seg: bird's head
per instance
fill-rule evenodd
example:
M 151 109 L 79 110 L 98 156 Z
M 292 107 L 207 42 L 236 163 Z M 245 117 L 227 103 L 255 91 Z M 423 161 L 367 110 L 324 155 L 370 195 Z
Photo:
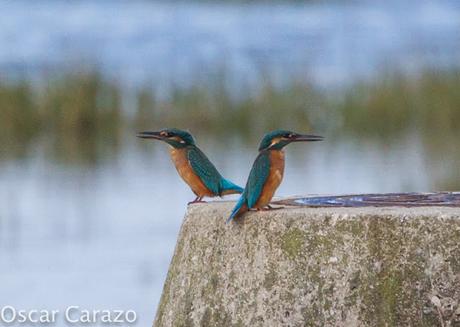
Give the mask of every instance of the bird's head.
M 174 128 L 166 128 L 168 129 L 163 129 L 159 131 L 152 131 L 154 132 L 148 131 L 142 132 L 137 134 L 137 137 L 148 139 L 154 139 L 163 141 L 167 143 L 171 146 L 175 148 L 183 148 L 190 145 L 195 145 L 195 141 L 190 133 L 186 131 Z
M 320 136 L 304 134 L 300 134 L 298 133 L 286 130 L 275 130 L 265 135 L 262 140 L 259 147 L 259 151 L 266 150 L 281 150 L 285 146 L 293 142 L 319 141 L 323 140 L 324 138 Z

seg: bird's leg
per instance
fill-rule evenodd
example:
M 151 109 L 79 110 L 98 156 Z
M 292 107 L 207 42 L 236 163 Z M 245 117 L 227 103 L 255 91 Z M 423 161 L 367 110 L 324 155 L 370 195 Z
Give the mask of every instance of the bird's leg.
M 268 203 L 266 206 L 262 208 L 258 208 L 257 210 L 264 211 L 277 210 L 285 208 L 283 207 L 275 207 L 277 208 L 270 206 Z
M 268 211 L 273 209 L 274 208 L 266 207 L 263 207 L 261 208 L 256 209 L 259 211 Z
M 201 196 L 197 196 L 193 201 L 189 202 L 188 201 L 188 205 L 196 203 L 205 203 L 207 202 L 202 200 L 203 197 Z

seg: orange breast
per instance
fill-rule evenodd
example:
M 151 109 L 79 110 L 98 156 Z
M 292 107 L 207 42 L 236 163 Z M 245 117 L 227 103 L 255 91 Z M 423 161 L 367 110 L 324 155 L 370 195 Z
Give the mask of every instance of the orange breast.
M 276 190 L 279 186 L 283 178 L 285 158 L 284 151 L 280 150 L 270 150 L 270 170 L 269 175 L 266 181 L 262 190 L 261 195 L 255 205 L 256 208 L 262 208 L 269 204 L 274 195 Z
M 201 180 L 194 172 L 188 161 L 186 149 L 176 149 L 172 148 L 170 152 L 172 160 L 179 174 L 182 178 L 190 187 L 194 193 L 198 196 L 215 196 L 208 189 Z

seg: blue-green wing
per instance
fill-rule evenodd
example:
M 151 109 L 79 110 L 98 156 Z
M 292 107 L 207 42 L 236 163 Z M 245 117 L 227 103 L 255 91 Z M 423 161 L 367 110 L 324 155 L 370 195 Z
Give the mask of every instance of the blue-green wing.
M 248 208 L 252 208 L 258 200 L 261 195 L 264 185 L 269 175 L 270 167 L 270 163 L 269 152 L 265 151 L 259 154 L 254 163 L 249 176 L 246 187 L 247 199 Z
M 187 157 L 191 166 L 193 170 L 199 177 L 210 191 L 217 195 L 219 194 L 220 181 L 222 177 L 221 176 L 213 164 L 209 160 L 201 150 L 196 147 L 189 147 L 187 153 Z

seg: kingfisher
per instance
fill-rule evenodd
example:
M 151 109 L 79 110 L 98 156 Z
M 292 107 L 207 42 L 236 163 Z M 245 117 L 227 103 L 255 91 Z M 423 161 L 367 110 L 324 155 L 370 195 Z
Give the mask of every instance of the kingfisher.
M 175 128 L 168 128 L 158 131 L 147 131 L 138 133 L 138 137 L 146 139 L 152 139 L 164 141 L 170 146 L 170 154 L 177 171 L 182 178 L 190 187 L 196 196 L 196 198 L 187 204 L 202 202 L 203 197 L 210 197 L 221 196 L 229 194 L 242 194 L 243 188 L 222 177 L 216 168 L 201 150 L 196 146 L 194 138 L 189 132 Z
M 259 147 L 259 153 L 252 166 L 245 188 L 226 223 L 252 209 L 261 210 L 268 210 L 272 209 L 269 204 L 275 193 L 283 178 L 285 162 L 285 158 L 284 147 L 289 144 L 295 142 L 320 141 L 324 139 L 323 137 L 314 135 L 307 135 L 285 130 L 275 130 L 265 135 L 262 140 Z

